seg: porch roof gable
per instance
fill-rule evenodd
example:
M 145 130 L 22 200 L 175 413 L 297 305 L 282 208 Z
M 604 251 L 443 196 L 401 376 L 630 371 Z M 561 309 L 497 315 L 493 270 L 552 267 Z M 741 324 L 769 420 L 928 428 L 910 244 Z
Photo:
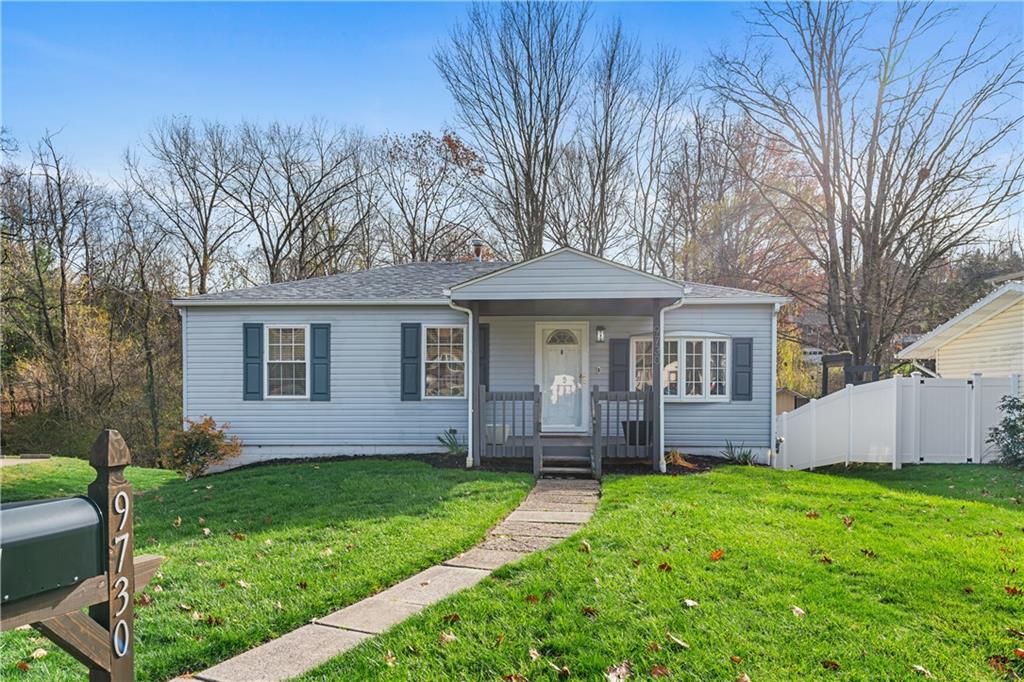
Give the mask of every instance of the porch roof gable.
M 566 246 L 535 258 L 470 279 L 453 286 L 448 293 L 451 299 L 473 300 L 601 299 L 666 298 L 678 298 L 684 295 L 685 284 L 646 273 Z

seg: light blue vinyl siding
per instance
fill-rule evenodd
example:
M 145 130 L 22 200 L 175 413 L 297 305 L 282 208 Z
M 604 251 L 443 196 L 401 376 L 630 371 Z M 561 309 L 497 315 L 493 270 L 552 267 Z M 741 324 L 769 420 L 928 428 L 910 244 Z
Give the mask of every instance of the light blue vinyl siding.
M 453 297 L 462 300 L 571 299 L 610 299 L 663 297 L 676 298 L 682 295 L 682 285 L 659 280 L 644 274 L 568 251 L 561 251 L 541 259 L 488 276 L 478 281 L 454 287 Z
M 209 414 L 218 422 L 228 422 L 246 446 L 302 446 L 312 456 L 318 447 L 364 446 L 385 447 L 411 446 L 440 448 L 435 437 L 447 428 L 456 428 L 464 438 L 467 426 L 467 402 L 465 398 L 403 402 L 400 393 L 400 323 L 466 324 L 466 316 L 446 307 L 422 306 L 392 307 L 354 306 L 246 307 L 192 307 L 187 311 L 185 336 L 186 376 L 185 410 L 187 418 L 196 419 Z M 242 401 L 242 324 L 249 322 L 268 324 L 305 324 L 321 322 L 331 323 L 330 401 L 278 400 Z
M 771 319 L 774 308 L 770 305 L 733 305 L 695 305 L 666 313 L 665 333 L 686 332 L 724 335 L 730 337 L 751 337 L 753 341 L 753 401 L 720 403 L 676 402 L 665 399 L 665 438 L 667 447 L 720 449 L 729 440 L 752 447 L 769 447 L 771 416 Z M 530 390 L 535 383 L 535 323 L 552 319 L 526 316 L 483 317 L 481 321 L 490 324 L 491 390 Z M 589 322 L 590 346 L 590 364 L 587 389 L 607 390 L 609 378 L 609 339 L 651 334 L 651 317 L 592 317 L 585 320 Z M 596 343 L 596 329 L 598 325 L 606 327 L 606 343 Z

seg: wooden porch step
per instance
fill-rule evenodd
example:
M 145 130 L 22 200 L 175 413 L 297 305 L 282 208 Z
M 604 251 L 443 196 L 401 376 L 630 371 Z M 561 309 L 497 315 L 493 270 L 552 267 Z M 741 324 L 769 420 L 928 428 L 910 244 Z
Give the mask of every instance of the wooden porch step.
M 542 466 L 540 473 L 542 475 L 559 475 L 582 476 L 592 476 L 593 473 L 590 467 L 552 467 Z
M 591 459 L 589 453 L 585 454 L 564 454 L 544 452 L 542 456 L 542 462 L 570 462 L 583 463 L 589 466 Z

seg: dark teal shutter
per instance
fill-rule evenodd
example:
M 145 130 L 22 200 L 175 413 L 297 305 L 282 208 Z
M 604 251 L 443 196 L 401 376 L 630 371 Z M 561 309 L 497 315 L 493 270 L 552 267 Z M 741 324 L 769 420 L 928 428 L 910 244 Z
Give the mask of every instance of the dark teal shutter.
M 420 353 L 421 345 L 420 341 L 421 327 L 420 323 L 402 323 L 401 328 L 401 401 L 417 401 L 421 399 L 420 384 Z
M 478 337 L 479 349 L 479 361 L 480 375 L 476 383 L 489 389 L 489 373 L 490 368 L 489 357 L 489 345 L 490 329 L 489 324 L 480 324 Z
M 330 357 L 331 353 L 330 324 L 324 323 L 310 324 L 311 344 L 311 381 L 310 400 L 315 401 L 330 401 Z
M 752 378 L 753 374 L 752 357 L 752 338 L 733 338 L 732 391 L 732 400 L 739 401 L 752 401 Z
M 243 400 L 263 400 L 263 325 L 258 323 L 244 323 L 243 328 Z
M 630 391 L 629 380 L 629 339 L 610 339 L 609 344 L 609 391 Z

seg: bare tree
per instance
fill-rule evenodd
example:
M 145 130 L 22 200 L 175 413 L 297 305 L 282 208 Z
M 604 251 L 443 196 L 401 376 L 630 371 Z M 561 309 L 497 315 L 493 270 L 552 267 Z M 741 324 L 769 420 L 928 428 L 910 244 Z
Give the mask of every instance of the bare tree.
M 750 118 L 773 147 L 797 161 L 815 190 L 809 194 L 796 193 L 770 180 L 751 177 L 824 274 L 828 285 L 823 305 L 836 344 L 852 351 L 856 363 L 880 362 L 890 355 L 892 337 L 904 327 L 929 272 L 988 228 L 1002 221 L 1009 206 L 1021 195 L 1024 178 L 1024 155 L 1011 149 L 1022 121 L 1018 96 L 1023 71 L 1021 57 L 1008 43 L 989 38 L 985 21 L 961 43 L 940 39 L 935 53 L 914 63 L 908 47 L 933 43 L 952 11 L 916 4 L 873 6 L 819 2 L 763 5 L 750 18 L 755 40 L 779 48 L 775 56 L 750 50 L 744 55 L 717 54 L 709 83 L 715 92 Z M 889 21 L 881 45 L 873 45 L 867 29 L 883 26 L 883 12 Z M 802 227 L 813 225 L 809 238 Z
M 306 125 L 288 126 L 275 123 L 265 127 L 249 124 L 242 127 L 239 142 L 239 161 L 226 187 L 234 209 L 243 220 L 242 224 L 254 231 L 259 243 L 259 251 L 269 282 L 277 282 L 324 274 L 324 264 L 348 247 L 352 234 L 352 225 L 339 225 L 335 220 L 337 207 L 350 198 L 353 186 L 358 179 L 353 162 L 356 148 L 353 138 L 342 130 L 331 130 L 318 121 Z
M 126 155 L 126 164 L 130 178 L 158 212 L 177 242 L 187 261 L 189 290 L 200 294 L 207 293 L 212 269 L 216 259 L 242 229 L 242 220 L 225 206 L 225 182 L 238 169 L 231 134 L 223 125 L 208 122 L 196 127 L 189 118 L 181 117 L 167 120 L 157 125 L 150 135 L 145 147 L 150 163 L 146 166 L 130 153 Z
M 636 131 L 631 148 L 631 164 L 633 188 L 629 203 L 628 224 L 637 267 L 643 270 L 669 276 L 677 276 L 675 263 L 669 247 L 676 240 L 673 231 L 676 227 L 668 221 L 667 179 L 674 155 L 678 151 L 680 130 L 680 107 L 684 100 L 686 86 L 679 74 L 679 58 L 671 51 L 659 50 L 651 60 L 649 77 L 643 86 L 636 111 Z
M 527 258 L 542 254 L 551 188 L 564 133 L 578 90 L 580 74 L 584 66 L 583 37 L 590 11 L 583 5 L 545 1 L 476 5 L 470 10 L 466 23 L 455 26 L 446 45 L 437 51 L 434 61 L 455 100 L 460 121 L 471 134 L 474 147 L 482 152 L 488 168 L 486 207 L 489 218 L 508 251 Z
M 475 186 L 484 171 L 478 156 L 452 132 L 446 132 L 439 137 L 425 131 L 406 136 L 385 136 L 380 140 L 377 164 L 379 181 L 387 200 L 380 208 L 392 261 L 398 263 L 438 260 L 452 260 L 464 253 L 468 238 L 476 232 L 479 209 Z
M 575 138 L 567 145 L 560 157 L 553 183 L 551 207 L 549 214 L 550 238 L 559 246 L 571 246 L 601 256 L 618 245 L 624 216 L 627 190 L 629 186 L 628 167 L 635 91 L 641 63 L 638 45 L 624 36 L 621 24 L 617 23 L 606 33 L 590 69 L 589 98 L 582 113 Z

